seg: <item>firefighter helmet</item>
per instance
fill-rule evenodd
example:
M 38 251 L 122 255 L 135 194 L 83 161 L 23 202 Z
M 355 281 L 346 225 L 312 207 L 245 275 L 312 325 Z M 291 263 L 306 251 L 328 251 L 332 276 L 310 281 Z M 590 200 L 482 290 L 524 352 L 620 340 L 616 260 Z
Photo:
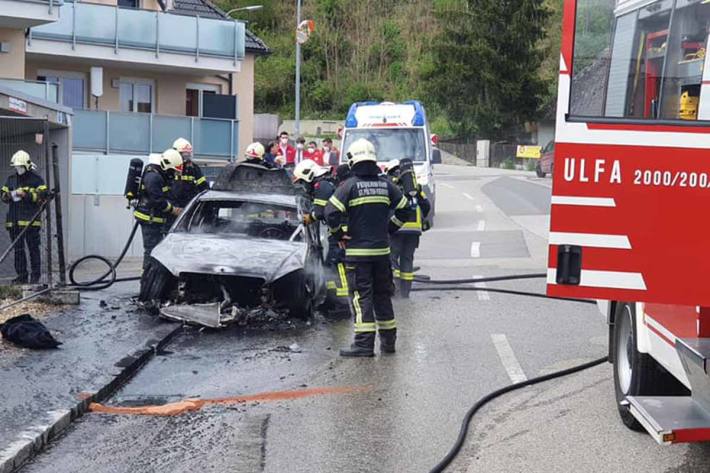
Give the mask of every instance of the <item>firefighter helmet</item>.
M 176 150 L 182 154 L 186 154 L 189 156 L 191 156 L 193 152 L 193 148 L 190 142 L 184 138 L 180 137 L 174 141 L 172 148 Z
M 310 183 L 314 180 L 314 178 L 322 176 L 328 172 L 328 168 L 324 168 L 320 166 L 314 161 L 309 159 L 305 159 L 298 164 L 294 169 L 293 174 L 294 178 L 294 182 L 302 181 Z
M 35 167 L 31 160 L 30 155 L 26 151 L 22 150 L 18 150 L 11 158 L 11 167 L 18 167 L 22 166 L 29 170 Z
M 263 145 L 258 142 L 254 142 L 247 147 L 244 155 L 248 158 L 257 159 L 262 159 L 265 153 L 265 149 Z
M 183 159 L 181 154 L 176 150 L 171 148 L 164 151 L 160 157 L 160 166 L 163 171 L 167 171 L 174 170 L 172 171 L 182 172 L 183 166 Z
M 377 158 L 374 146 L 371 142 L 363 138 L 362 138 L 355 141 L 348 149 L 349 161 L 351 167 L 361 162 L 377 162 Z
M 394 159 L 389 161 L 384 165 L 383 170 L 386 174 L 390 175 L 398 173 L 400 166 L 400 162 L 398 159 Z

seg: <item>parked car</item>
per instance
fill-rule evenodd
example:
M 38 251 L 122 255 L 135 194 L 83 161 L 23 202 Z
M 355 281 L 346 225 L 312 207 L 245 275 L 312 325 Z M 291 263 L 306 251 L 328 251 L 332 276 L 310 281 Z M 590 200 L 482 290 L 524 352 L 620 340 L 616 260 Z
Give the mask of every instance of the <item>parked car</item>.
M 544 178 L 548 173 L 551 174 L 553 173 L 554 165 L 554 148 L 555 144 L 554 141 L 550 141 L 543 149 L 540 158 L 536 167 L 536 173 L 538 177 Z
M 323 262 L 325 250 L 321 242 L 326 241 L 317 224 L 303 226 L 301 214 L 306 203 L 293 185 L 284 170 L 267 170 L 259 165 L 237 164 L 226 167 L 211 189 L 197 196 L 187 207 L 174 224 L 165 238 L 152 252 L 150 264 L 142 281 L 140 299 L 148 308 L 164 317 L 214 327 L 220 327 L 244 315 L 246 311 L 259 307 L 288 312 L 292 317 L 309 318 L 316 307 L 323 302 L 325 294 Z

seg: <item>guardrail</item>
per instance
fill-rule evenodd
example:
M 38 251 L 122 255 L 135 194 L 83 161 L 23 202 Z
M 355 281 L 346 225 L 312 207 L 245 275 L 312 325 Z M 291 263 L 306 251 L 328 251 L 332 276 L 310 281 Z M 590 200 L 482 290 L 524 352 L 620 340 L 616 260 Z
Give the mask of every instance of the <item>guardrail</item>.
M 230 160 L 235 160 L 238 148 L 239 120 L 172 116 L 142 113 L 75 110 L 73 120 L 73 149 L 84 151 L 98 151 L 108 154 L 114 153 L 123 154 L 140 154 L 159 153 L 170 147 L 176 138 L 183 137 L 191 141 L 196 156 Z
M 161 52 L 167 52 L 194 56 L 198 61 L 200 56 L 208 56 L 234 59 L 234 63 L 245 57 L 245 24 L 238 21 L 207 18 L 148 10 L 125 8 L 115 6 L 68 1 L 60 7 L 59 21 L 30 29 L 28 40 L 30 46 L 33 38 L 71 43 L 73 48 L 78 44 L 99 45 L 113 47 L 117 54 L 121 48 L 153 51 L 158 58 Z
M 0 85 L 17 91 L 23 94 L 27 95 L 51 102 L 55 103 L 59 103 L 58 85 L 44 81 L 30 81 L 15 79 L 0 79 Z

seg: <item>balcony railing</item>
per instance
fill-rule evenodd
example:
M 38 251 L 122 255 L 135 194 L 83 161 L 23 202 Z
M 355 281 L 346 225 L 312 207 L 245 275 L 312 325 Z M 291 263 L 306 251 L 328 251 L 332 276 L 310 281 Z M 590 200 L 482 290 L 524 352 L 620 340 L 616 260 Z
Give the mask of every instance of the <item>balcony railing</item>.
M 224 159 L 235 159 L 238 148 L 239 120 L 159 115 L 155 114 L 100 111 L 75 110 L 73 121 L 73 149 L 84 151 L 98 151 L 108 154 L 114 153 L 123 154 L 140 154 L 159 153 L 170 147 L 176 138 L 183 137 L 191 141 L 196 157 Z
M 33 39 L 51 40 L 71 43 L 73 48 L 78 44 L 98 45 L 112 47 L 117 54 L 122 49 L 149 51 L 159 57 L 161 52 L 195 56 L 197 61 L 202 56 L 233 59 L 234 63 L 245 56 L 245 26 L 242 22 L 166 13 L 158 11 L 123 8 L 115 6 L 68 1 L 60 7 L 60 18 L 57 22 L 32 28 L 28 39 L 30 46 Z
M 28 81 L 16 79 L 0 79 L 0 86 L 6 87 L 28 96 L 35 97 L 49 102 L 58 103 L 58 85 L 47 82 L 39 81 Z

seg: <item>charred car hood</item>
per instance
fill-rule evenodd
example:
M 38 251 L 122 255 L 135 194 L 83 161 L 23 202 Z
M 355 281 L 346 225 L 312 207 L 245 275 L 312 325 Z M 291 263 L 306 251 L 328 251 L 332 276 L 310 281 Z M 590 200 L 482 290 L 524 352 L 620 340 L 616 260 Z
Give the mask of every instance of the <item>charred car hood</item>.
M 269 283 L 297 270 L 303 269 L 307 250 L 306 243 L 246 237 L 242 235 L 170 233 L 150 254 L 177 277 L 182 273 L 192 273 L 214 275 L 238 276 L 260 278 Z

